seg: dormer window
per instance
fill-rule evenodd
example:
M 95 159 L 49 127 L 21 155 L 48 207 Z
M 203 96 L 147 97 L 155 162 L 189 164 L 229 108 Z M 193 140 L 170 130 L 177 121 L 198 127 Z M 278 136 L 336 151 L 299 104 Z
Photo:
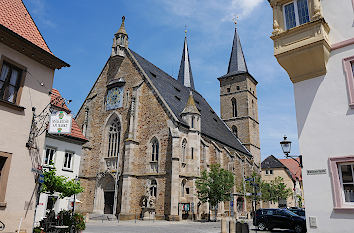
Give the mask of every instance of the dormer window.
M 286 30 L 288 30 L 292 28 L 308 22 L 310 21 L 309 15 L 308 4 L 307 0 L 295 0 L 283 6 L 283 7 L 285 26 L 286 24 Z

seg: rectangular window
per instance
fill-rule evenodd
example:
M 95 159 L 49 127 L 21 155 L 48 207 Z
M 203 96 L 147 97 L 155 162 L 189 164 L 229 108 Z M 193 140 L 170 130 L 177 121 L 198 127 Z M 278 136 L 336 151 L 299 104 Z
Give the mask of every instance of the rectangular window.
M 44 160 L 44 165 L 54 165 L 54 158 L 56 150 L 53 148 L 46 148 L 46 152 Z
M 17 104 L 16 103 L 17 97 L 19 89 L 21 84 L 22 70 L 19 68 L 9 63 L 5 62 L 3 62 L 0 75 L 0 99 L 9 102 Z
M 265 173 L 268 174 L 268 170 L 266 170 Z
M 194 157 L 194 148 L 192 146 L 191 151 L 191 158 L 193 161 Z
M 273 170 L 269 170 L 269 174 L 273 174 Z
M 72 163 L 73 157 L 73 153 L 69 152 L 65 152 L 64 163 L 63 168 L 72 170 Z
M 0 150 L 0 207 L 6 207 L 5 195 L 6 193 L 8 178 L 10 169 L 11 155 L 10 153 L 2 152 Z
M 353 203 L 354 203 L 354 174 L 353 170 L 354 164 L 339 164 L 338 167 L 341 184 L 342 193 L 344 202 Z
M 354 56 L 350 57 L 343 59 L 343 65 L 347 83 L 349 102 L 349 106 L 352 108 L 354 108 Z
M 286 29 L 288 29 L 292 28 L 296 26 L 296 19 L 295 10 L 295 6 L 294 2 L 293 2 L 284 6 L 284 12 L 286 25 Z
M 190 194 L 190 189 L 188 188 L 186 188 L 186 193 L 187 195 Z
M 309 15 L 308 4 L 307 0 L 296 0 L 294 1 L 289 3 L 283 6 L 284 18 L 286 27 L 286 31 L 292 28 L 306 23 L 310 21 Z
M 334 210 L 349 211 L 354 211 L 354 156 L 346 156 L 344 157 L 335 157 L 329 158 L 329 164 L 330 174 L 332 181 L 333 194 L 334 204 Z

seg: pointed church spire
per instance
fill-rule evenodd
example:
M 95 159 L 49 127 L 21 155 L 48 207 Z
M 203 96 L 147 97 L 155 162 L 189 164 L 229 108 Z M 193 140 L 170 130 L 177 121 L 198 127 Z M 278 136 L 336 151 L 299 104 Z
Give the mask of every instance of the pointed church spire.
M 186 36 L 187 31 L 185 29 L 185 35 L 184 46 L 181 60 L 179 72 L 178 77 L 178 81 L 185 86 L 194 89 L 194 84 L 192 72 L 190 62 L 188 49 L 187 40 L 187 34 Z
M 113 42 L 112 49 L 111 57 L 118 55 L 123 56 L 125 56 L 124 48 L 128 48 L 128 35 L 125 29 L 125 16 L 123 16 L 121 25 L 118 31 L 114 36 Z
M 248 72 L 248 71 L 241 44 L 240 39 L 238 35 L 237 29 L 236 24 L 237 26 L 237 22 L 235 20 L 235 31 L 234 36 L 232 49 L 230 58 L 229 63 L 227 75 L 243 72 Z

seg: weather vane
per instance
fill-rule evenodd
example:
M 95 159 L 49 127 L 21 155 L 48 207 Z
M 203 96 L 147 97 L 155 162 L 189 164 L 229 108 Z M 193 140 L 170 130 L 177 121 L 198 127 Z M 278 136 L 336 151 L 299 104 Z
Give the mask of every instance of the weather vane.
M 239 16 L 234 15 L 233 20 L 233 21 L 235 25 L 236 28 L 237 26 L 237 22 L 239 18 Z

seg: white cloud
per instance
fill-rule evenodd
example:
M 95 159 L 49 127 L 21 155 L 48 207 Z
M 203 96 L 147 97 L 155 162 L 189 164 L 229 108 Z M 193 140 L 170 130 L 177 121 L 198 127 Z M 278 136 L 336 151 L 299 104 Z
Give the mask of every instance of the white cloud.
M 214 24 L 218 22 L 232 21 L 235 16 L 239 16 L 240 21 L 241 20 L 249 17 L 253 10 L 265 0 L 217 0 L 219 1 L 211 0 L 178 0 L 180 1 L 172 0 L 155 0 L 160 4 L 164 5 L 166 10 L 173 14 L 177 16 L 190 18 L 191 20 L 195 20 L 199 23 L 206 23 L 210 24 L 212 20 Z

